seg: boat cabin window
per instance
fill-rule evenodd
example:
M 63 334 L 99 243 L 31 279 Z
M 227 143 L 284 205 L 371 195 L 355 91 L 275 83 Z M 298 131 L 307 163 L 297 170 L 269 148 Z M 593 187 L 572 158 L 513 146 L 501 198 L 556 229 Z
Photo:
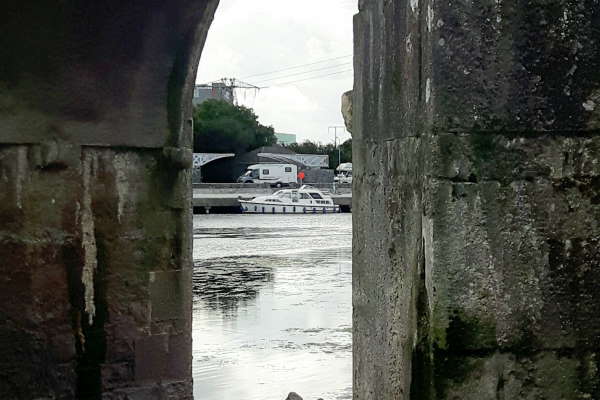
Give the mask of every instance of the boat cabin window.
M 287 191 L 286 191 L 281 190 L 274 193 L 274 196 L 281 198 L 291 198 L 291 193 Z
M 322 199 L 322 196 L 318 193 L 312 192 L 308 194 L 314 199 Z
M 285 172 L 292 172 L 292 168 L 290 167 L 285 167 Z
M 270 173 L 269 169 L 263 169 L 262 171 L 263 175 L 269 175 Z
M 300 193 L 301 199 L 311 199 L 311 197 L 306 193 Z

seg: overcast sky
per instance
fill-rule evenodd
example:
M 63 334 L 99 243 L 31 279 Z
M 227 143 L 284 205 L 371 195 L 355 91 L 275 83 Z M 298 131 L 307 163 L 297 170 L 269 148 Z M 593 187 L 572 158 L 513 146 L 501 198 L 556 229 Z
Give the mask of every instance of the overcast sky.
M 357 11 L 357 0 L 221 0 L 202 55 L 197 78 L 197 83 L 205 83 L 225 77 L 236 78 L 255 85 L 268 87 L 257 92 L 250 90 L 237 90 L 238 103 L 253 108 L 263 124 L 273 126 L 277 132 L 296 133 L 300 142 L 307 139 L 324 143 L 333 142 L 333 132 L 328 133 L 328 126 L 344 124 L 340 111 L 340 100 L 342 93 L 353 88 L 352 55 L 353 48 L 352 17 Z M 344 130 L 343 139 L 351 137 Z M 265 74 L 279 70 L 284 70 L 273 74 Z M 338 128 L 338 136 L 343 131 Z M 304 80 L 315 77 L 319 79 Z

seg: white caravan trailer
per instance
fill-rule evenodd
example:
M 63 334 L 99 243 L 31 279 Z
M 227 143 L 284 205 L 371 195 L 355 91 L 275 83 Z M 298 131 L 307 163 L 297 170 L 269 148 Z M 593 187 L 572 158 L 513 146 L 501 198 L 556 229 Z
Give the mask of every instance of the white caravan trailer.
M 262 163 L 249 166 L 244 174 L 238 178 L 238 182 L 243 183 L 269 183 L 274 186 L 280 187 L 292 183 L 297 183 L 297 166 L 293 164 Z

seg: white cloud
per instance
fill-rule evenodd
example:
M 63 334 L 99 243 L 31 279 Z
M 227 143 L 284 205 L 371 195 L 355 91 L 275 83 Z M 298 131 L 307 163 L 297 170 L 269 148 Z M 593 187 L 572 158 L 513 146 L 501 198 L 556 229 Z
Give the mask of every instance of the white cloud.
M 300 139 L 308 139 L 331 143 L 334 139 L 328 133 L 328 126 L 342 124 L 340 109 L 340 100 L 342 93 L 352 88 L 353 78 L 350 72 L 279 86 L 279 84 L 352 69 L 351 57 L 270 75 L 251 77 L 253 75 L 352 54 L 352 16 L 357 10 L 355 1 L 349 0 L 221 0 L 200 64 L 197 82 L 205 82 L 226 77 L 234 77 L 261 86 L 270 86 L 260 91 L 254 100 L 252 93 L 246 93 L 246 99 L 240 94 L 240 103 L 254 108 L 262 123 L 274 126 L 277 131 L 297 134 Z M 304 74 L 294 74 L 320 68 L 322 70 Z M 281 76 L 278 80 L 264 81 L 275 76 Z

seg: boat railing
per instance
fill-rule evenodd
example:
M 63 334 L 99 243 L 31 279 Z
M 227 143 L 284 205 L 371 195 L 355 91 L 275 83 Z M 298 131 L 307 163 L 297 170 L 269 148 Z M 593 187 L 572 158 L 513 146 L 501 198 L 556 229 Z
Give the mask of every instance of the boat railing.
M 317 189 L 326 194 L 330 194 L 351 193 L 352 188 L 352 184 L 329 183 L 318 183 L 314 184 L 308 184 L 305 186 L 309 186 L 313 189 Z

